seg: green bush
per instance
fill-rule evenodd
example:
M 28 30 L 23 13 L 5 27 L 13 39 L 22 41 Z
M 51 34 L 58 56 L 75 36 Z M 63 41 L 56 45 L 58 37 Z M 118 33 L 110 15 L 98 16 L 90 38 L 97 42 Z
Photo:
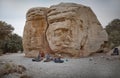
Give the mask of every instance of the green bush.
M 1 34 L 0 39 L 0 48 L 1 52 L 0 53 L 11 53 L 21 51 L 23 50 L 22 45 L 22 37 L 18 36 L 20 35 L 14 34 L 12 33 L 14 29 L 12 26 L 4 22 L 0 21 L 0 36 Z
M 115 19 L 109 23 L 106 27 L 105 30 L 107 31 L 109 39 L 109 43 L 112 43 L 113 44 L 113 48 L 119 46 L 120 44 L 120 19 Z

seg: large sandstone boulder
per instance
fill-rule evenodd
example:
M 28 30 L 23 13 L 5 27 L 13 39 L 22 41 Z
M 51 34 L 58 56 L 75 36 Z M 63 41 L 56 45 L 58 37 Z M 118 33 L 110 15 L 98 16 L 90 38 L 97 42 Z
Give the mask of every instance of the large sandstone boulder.
M 78 4 L 72 3 L 59 3 L 61 4 L 51 6 L 50 8 L 34 8 L 30 9 L 27 13 L 27 19 L 24 30 L 23 41 L 23 45 L 25 53 L 26 56 L 31 57 L 35 56 L 39 53 L 37 53 L 39 50 L 45 52 L 49 52 L 55 54 L 61 54 L 65 56 L 70 56 L 74 57 L 87 56 L 99 50 L 100 46 L 106 41 L 108 40 L 108 36 L 105 30 L 103 29 L 96 16 L 90 8 L 86 6 Z

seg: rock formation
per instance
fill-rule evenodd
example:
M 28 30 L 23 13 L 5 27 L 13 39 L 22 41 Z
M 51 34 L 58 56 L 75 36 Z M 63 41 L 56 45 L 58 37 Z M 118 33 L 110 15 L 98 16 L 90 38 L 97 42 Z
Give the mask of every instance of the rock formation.
M 50 53 L 49 43 L 48 45 L 47 39 L 45 34 L 47 30 L 48 26 L 47 19 L 47 8 L 40 7 L 42 8 L 32 8 L 28 11 L 26 16 L 27 20 L 25 25 L 23 37 L 23 45 L 25 53 L 25 55 L 29 57 L 33 57 L 37 56 L 39 51 L 49 51 Z
M 23 45 L 24 51 L 26 56 L 31 57 L 33 57 L 37 55 L 38 53 L 38 51 L 49 52 L 53 54 L 62 54 L 63 56 L 78 57 L 83 56 L 87 56 L 99 50 L 100 47 L 104 42 L 108 40 L 108 36 L 105 30 L 103 29 L 96 16 L 90 8 L 86 6 L 78 4 L 72 3 L 59 3 L 61 4 L 51 6 L 50 8 L 45 8 L 39 7 L 30 9 L 27 13 L 26 18 L 27 19 L 24 30 L 23 39 Z

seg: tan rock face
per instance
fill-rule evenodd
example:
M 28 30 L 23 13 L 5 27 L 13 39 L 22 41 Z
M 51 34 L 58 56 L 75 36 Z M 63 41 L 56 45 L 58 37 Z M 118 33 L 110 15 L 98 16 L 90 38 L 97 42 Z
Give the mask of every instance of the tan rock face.
M 49 51 L 50 53 L 50 50 L 49 45 L 47 41 L 46 36 L 45 34 L 48 26 L 46 16 L 47 8 L 33 8 L 29 10 L 27 14 L 27 19 L 24 30 L 23 41 L 23 45 L 25 53 L 25 55 L 29 57 L 33 57 L 37 56 L 39 51 L 43 51 L 45 52 Z
M 27 19 L 26 24 L 24 29 L 23 44 L 24 50 L 26 54 L 26 56 L 36 56 L 37 49 L 45 52 L 52 52 L 56 54 L 60 53 L 61 54 L 67 56 L 79 57 L 80 56 L 87 56 L 92 53 L 97 51 L 104 42 L 105 41 L 107 41 L 107 34 L 105 30 L 103 30 L 103 29 L 97 18 L 90 8 L 79 4 L 69 3 L 60 3 L 62 4 L 52 6 L 49 8 L 34 8 L 29 10 L 27 14 Z M 30 55 L 31 54 L 33 55 Z

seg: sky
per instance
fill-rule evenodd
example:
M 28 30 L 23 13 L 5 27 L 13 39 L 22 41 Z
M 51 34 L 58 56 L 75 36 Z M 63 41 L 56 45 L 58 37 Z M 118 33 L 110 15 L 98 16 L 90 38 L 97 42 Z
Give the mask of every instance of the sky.
M 30 8 L 35 7 L 50 7 L 51 5 L 55 5 L 60 3 L 63 2 L 70 2 L 80 4 L 91 7 L 91 8 L 96 15 L 98 19 L 102 25 L 104 27 L 114 19 L 118 18 L 119 20 L 120 18 L 120 0 L 0 0 L 0 21 L 4 21 L 9 24 L 10 24 L 15 28 L 14 33 L 16 33 L 21 36 L 23 36 L 23 32 L 25 24 L 26 18 L 26 13 Z

